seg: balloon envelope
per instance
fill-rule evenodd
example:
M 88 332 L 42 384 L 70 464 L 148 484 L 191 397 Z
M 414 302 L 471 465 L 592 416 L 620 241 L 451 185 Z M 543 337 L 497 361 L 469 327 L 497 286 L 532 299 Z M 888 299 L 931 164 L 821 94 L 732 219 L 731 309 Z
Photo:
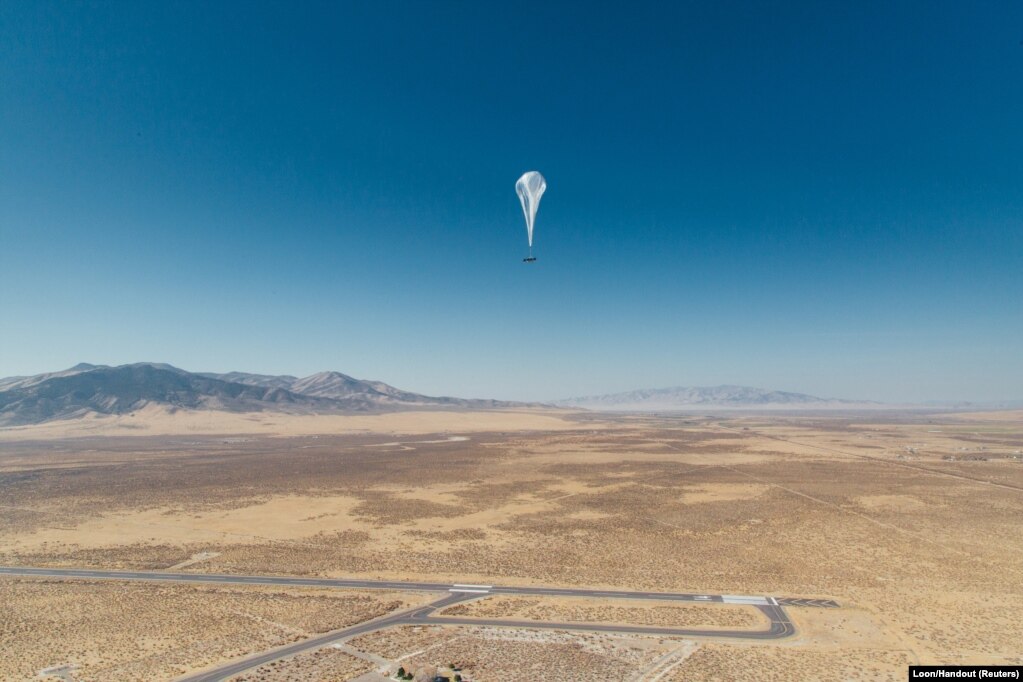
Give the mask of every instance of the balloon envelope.
M 546 189 L 546 183 L 544 178 L 538 171 L 530 171 L 523 174 L 516 183 L 516 190 L 521 202 L 526 222 L 529 247 L 532 247 L 534 223 L 540 200 Z

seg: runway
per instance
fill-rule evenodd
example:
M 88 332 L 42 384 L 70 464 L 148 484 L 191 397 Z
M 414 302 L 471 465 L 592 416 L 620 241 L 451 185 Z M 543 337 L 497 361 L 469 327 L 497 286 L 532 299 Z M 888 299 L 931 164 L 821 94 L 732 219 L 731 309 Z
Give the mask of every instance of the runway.
M 231 662 L 210 670 L 180 678 L 177 682 L 211 682 L 225 679 L 263 664 L 359 635 L 399 625 L 455 625 L 641 634 L 660 636 L 763 640 L 784 638 L 795 634 L 795 628 L 784 609 L 784 605 L 832 608 L 839 606 L 830 600 L 804 598 L 631 591 L 419 582 L 187 573 L 160 571 L 119 571 L 72 568 L 0 567 L 0 576 L 38 577 L 159 582 L 261 585 L 440 592 L 446 595 L 432 603 L 412 610 L 401 611 Z M 762 630 L 690 629 L 590 623 L 461 618 L 431 615 L 457 602 L 497 594 L 511 595 L 560 596 L 748 605 L 758 609 L 768 618 L 769 628 Z
M 477 585 L 467 584 L 293 577 L 285 576 L 260 576 L 202 573 L 187 573 L 163 571 L 119 571 L 71 568 L 0 567 L 0 575 L 77 578 L 88 579 L 244 584 L 302 587 L 314 587 L 442 592 L 452 591 L 473 594 L 491 594 L 581 597 L 735 604 L 758 606 L 778 605 L 778 600 L 772 597 L 737 595 L 725 595 L 569 588 Z

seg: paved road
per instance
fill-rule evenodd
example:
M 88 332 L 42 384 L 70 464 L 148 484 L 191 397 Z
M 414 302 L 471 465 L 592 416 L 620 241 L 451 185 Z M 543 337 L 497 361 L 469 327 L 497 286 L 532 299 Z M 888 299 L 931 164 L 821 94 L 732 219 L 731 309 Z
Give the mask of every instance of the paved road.
M 470 597 L 464 593 L 450 593 L 443 598 L 412 611 L 399 611 L 380 618 L 328 633 L 237 660 L 210 670 L 180 678 L 175 682 L 213 682 L 226 679 L 250 669 L 270 662 L 306 651 L 320 648 L 336 641 L 410 622 L 421 622 L 424 615 Z
M 622 633 L 630 633 L 667 636 L 698 637 L 721 637 L 751 639 L 774 639 L 786 637 L 795 633 L 795 628 L 782 608 L 774 605 L 755 606 L 764 613 L 770 622 L 770 626 L 767 630 L 759 631 L 712 629 L 687 629 L 647 626 L 636 626 L 603 624 L 524 621 L 469 618 L 455 618 L 425 614 L 416 616 L 408 621 L 422 624 L 493 626 L 535 629 L 573 630 Z
M 412 611 L 398 612 L 341 630 L 335 631 L 231 662 L 213 669 L 180 678 L 175 682 L 219 682 L 263 664 L 326 646 L 337 641 L 398 625 L 452 625 L 587 631 L 644 634 L 658 636 L 704 637 L 722 637 L 764 640 L 782 638 L 795 634 L 795 629 L 782 607 L 774 605 L 755 606 L 769 618 L 769 629 L 759 631 L 691 629 L 618 625 L 461 618 L 433 616 L 432 613 L 458 602 L 480 596 L 474 593 L 452 592 L 441 599 Z
M 253 576 L 226 574 L 210 574 L 157 571 L 112 571 L 108 570 L 17 567 L 0 567 L 0 575 L 7 575 L 150 581 L 217 583 L 269 585 L 401 590 L 441 592 L 448 591 L 453 585 L 449 583 L 429 583 L 307 578 L 276 576 Z
M 226 574 L 188 573 L 161 571 L 118 571 L 70 568 L 0 567 L 0 575 L 5 575 L 125 580 L 244 584 L 288 586 L 299 586 L 441 592 L 449 591 L 482 594 L 587 597 L 736 604 L 759 606 L 777 605 L 777 600 L 771 597 L 736 595 L 715 595 L 691 593 L 675 593 L 567 588 L 527 587 L 415 582 L 288 577 L 284 576 L 253 576 Z
M 0 575 L 89 579 L 324 587 L 439 592 L 447 593 L 442 599 L 410 611 L 402 611 L 235 661 L 207 671 L 182 678 L 177 682 L 209 682 L 223 680 L 260 665 L 361 634 L 404 624 L 461 625 L 610 632 L 689 637 L 722 637 L 760 640 L 787 637 L 796 632 L 782 605 L 836 607 L 835 601 L 736 595 L 706 595 L 691 593 L 668 593 L 532 587 L 505 587 L 486 585 L 389 581 L 186 573 L 159 571 L 121 571 L 0 566 Z M 437 611 L 460 601 L 490 594 L 505 594 L 610 598 L 734 604 L 754 606 L 767 616 L 770 626 L 760 631 L 694 629 L 618 625 L 461 618 L 431 615 Z

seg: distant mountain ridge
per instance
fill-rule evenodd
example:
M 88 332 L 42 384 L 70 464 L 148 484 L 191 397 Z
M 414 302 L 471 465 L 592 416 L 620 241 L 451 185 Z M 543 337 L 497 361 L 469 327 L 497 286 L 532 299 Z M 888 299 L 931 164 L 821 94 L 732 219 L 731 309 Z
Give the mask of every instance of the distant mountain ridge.
M 32 424 L 61 419 L 72 419 L 92 414 L 111 415 L 126 414 L 153 404 L 174 408 L 250 412 L 270 410 L 303 413 L 335 413 L 376 411 L 392 409 L 434 407 L 491 408 L 519 406 L 523 403 L 427 396 L 400 390 L 382 382 L 361 380 L 336 372 L 323 372 L 302 378 L 286 375 L 277 376 L 241 373 L 193 373 L 162 363 L 138 363 L 113 367 L 83 363 L 67 370 L 31 376 L 0 379 L 0 426 Z
M 643 389 L 619 393 L 571 398 L 555 401 L 555 405 L 566 407 L 579 407 L 600 410 L 644 411 L 710 407 L 762 409 L 777 408 L 796 408 L 817 409 L 835 407 L 876 406 L 881 404 L 872 402 L 822 398 L 806 394 L 730 385 L 708 387 L 673 387 L 657 389 Z

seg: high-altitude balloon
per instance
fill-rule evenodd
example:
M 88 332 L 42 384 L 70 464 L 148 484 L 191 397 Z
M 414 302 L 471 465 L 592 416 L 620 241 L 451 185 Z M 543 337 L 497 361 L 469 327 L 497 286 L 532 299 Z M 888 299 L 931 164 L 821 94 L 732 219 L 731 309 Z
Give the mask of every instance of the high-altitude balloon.
M 546 183 L 544 178 L 538 171 L 530 171 L 523 174 L 516 183 L 516 191 L 520 199 L 525 217 L 529 249 L 529 255 L 528 262 L 534 260 L 531 252 L 533 236 L 534 223 L 540 200 L 546 189 Z

